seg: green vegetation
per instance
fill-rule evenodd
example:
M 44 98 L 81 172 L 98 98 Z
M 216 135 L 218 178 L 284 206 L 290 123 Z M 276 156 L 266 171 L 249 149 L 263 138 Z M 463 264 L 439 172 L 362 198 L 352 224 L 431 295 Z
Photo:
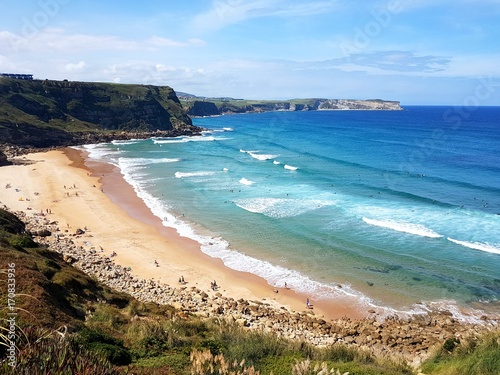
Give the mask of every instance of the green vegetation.
M 0 209 L 0 268 L 4 286 L 10 265 L 15 262 L 16 287 L 15 308 L 18 314 L 16 318 L 16 350 L 17 368 L 13 373 L 7 363 L 9 352 L 8 296 L 6 288 L 0 289 L 0 373 L 33 374 L 42 373 L 65 374 L 116 374 L 120 373 L 141 374 L 207 374 L 212 367 L 215 374 L 270 374 L 279 375 L 332 374 L 408 375 L 417 373 L 403 362 L 374 355 L 363 350 L 338 344 L 320 349 L 305 342 L 285 340 L 272 334 L 248 330 L 236 324 L 221 319 L 203 320 L 194 316 L 187 316 L 171 307 L 141 302 L 104 286 L 63 261 L 61 256 L 43 247 L 33 246 L 33 242 L 25 232 L 23 224 L 13 215 Z M 423 367 L 424 374 L 500 374 L 500 333 L 496 332 L 473 340 L 450 340 L 443 342 L 443 346 Z
M 189 129 L 192 123 L 182 107 L 173 89 L 167 86 L 128 85 L 123 84 L 37 80 L 29 81 L 1 77 L 0 82 L 0 138 L 3 142 L 22 146 L 45 147 L 79 143 L 73 140 L 78 133 L 106 133 L 120 131 L 140 131 L 145 132 L 183 130 Z
M 479 375 L 496 375 L 500 374 L 500 332 L 497 331 L 475 338 L 463 342 L 456 340 L 447 340 L 439 350 L 428 360 L 424 364 L 422 368 L 424 373 L 440 375 L 452 375 L 456 374 Z

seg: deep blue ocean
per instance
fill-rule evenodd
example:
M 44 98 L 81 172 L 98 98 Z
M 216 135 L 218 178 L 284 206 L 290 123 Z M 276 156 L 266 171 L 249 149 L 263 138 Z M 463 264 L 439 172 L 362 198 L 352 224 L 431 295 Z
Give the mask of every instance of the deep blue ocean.
M 403 111 L 340 111 L 274 112 L 193 119 L 194 123 L 210 130 L 197 137 L 161 138 L 85 146 L 90 156 L 119 166 L 125 178 L 156 215 L 184 235 L 200 241 L 203 252 L 222 259 L 228 267 L 261 275 L 271 284 L 282 287 L 285 280 L 290 287 L 319 299 L 350 295 L 364 303 L 402 311 L 417 311 L 430 307 L 482 309 L 499 312 L 500 282 L 500 107 L 459 108 L 410 106 Z

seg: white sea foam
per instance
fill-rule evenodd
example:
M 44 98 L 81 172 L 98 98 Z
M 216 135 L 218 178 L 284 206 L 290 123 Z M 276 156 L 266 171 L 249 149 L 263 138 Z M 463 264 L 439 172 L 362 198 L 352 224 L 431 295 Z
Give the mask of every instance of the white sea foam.
M 278 161 L 274 160 L 273 163 L 273 164 L 277 165 L 282 164 Z
M 202 134 L 205 134 L 220 133 L 233 131 L 233 129 L 229 127 L 223 127 L 225 128 L 215 129 L 211 129 L 206 131 L 202 131 Z
M 260 151 L 248 151 L 241 149 L 240 148 L 240 152 L 245 153 L 251 156 L 251 157 L 261 161 L 264 161 L 276 158 L 277 156 L 278 155 L 266 154 L 261 154 L 257 153 Z
M 363 217 L 362 219 L 365 223 L 376 226 L 386 228 L 400 232 L 403 232 L 424 237 L 437 238 L 443 237 L 443 236 L 428 228 L 423 225 L 405 222 L 401 222 L 390 220 L 379 220 Z
M 235 204 L 239 207 L 249 212 L 262 214 L 274 218 L 281 218 L 297 216 L 307 212 L 315 210 L 325 206 L 330 206 L 335 204 L 335 201 L 325 200 L 314 200 L 316 199 L 307 200 L 276 198 L 251 198 L 249 199 L 244 199 L 236 201 Z
M 115 140 L 111 141 L 112 144 L 119 145 L 128 145 L 137 143 L 142 140 L 136 139 L 132 139 L 130 140 Z
M 116 149 L 109 148 L 108 144 L 104 143 L 98 144 L 89 144 L 81 146 L 73 147 L 76 149 L 83 150 L 88 153 L 89 158 L 96 160 L 100 160 L 109 159 L 109 156 L 120 155 L 122 153 L 118 150 L 114 150 Z
M 227 138 L 222 137 L 206 136 L 194 136 L 186 137 L 182 136 L 184 137 L 177 137 L 169 139 L 153 139 L 154 144 L 174 144 L 178 143 L 197 142 L 206 142 L 222 140 L 226 140 Z
M 206 237 L 198 236 L 198 241 L 202 244 L 201 248 L 203 252 L 212 257 L 221 259 L 227 267 L 238 271 L 249 272 L 263 278 L 270 284 L 277 287 L 283 287 L 285 280 L 289 287 L 298 292 L 305 293 L 312 295 L 317 299 L 328 299 L 337 298 L 341 296 L 355 297 L 356 302 L 363 301 L 368 304 L 370 299 L 352 290 L 348 285 L 344 285 L 342 289 L 335 285 L 324 284 L 313 280 L 307 276 L 297 271 L 288 269 L 265 261 L 254 258 L 240 252 L 230 249 L 229 243 L 223 239 L 219 238 Z
M 240 184 L 247 185 L 252 185 L 256 182 L 247 179 L 245 178 L 241 178 L 239 181 Z
M 475 242 L 461 241 L 448 237 L 447 239 L 452 242 L 459 245 L 473 249 L 482 251 L 496 254 L 500 254 L 500 244 L 494 244 Z
M 174 174 L 176 178 L 182 178 L 197 177 L 214 175 L 216 173 L 214 172 L 208 171 L 188 172 L 182 172 L 178 171 Z
M 486 322 L 482 318 L 485 314 L 484 310 L 477 309 L 470 307 L 460 307 L 455 300 L 438 300 L 436 301 L 429 301 L 414 305 L 409 311 L 405 311 L 393 310 L 399 315 L 407 314 L 412 315 L 419 315 L 434 311 L 447 311 L 452 313 L 453 318 L 466 323 L 482 325 Z M 489 313 L 490 318 L 498 319 L 500 316 L 495 313 Z
M 284 168 L 288 170 L 295 171 L 299 168 L 297 167 L 285 164 L 284 167 Z
M 182 159 L 176 158 L 129 158 L 121 157 L 123 158 L 119 158 L 121 162 L 127 163 L 134 166 L 146 166 L 152 164 L 172 163 L 180 161 Z
M 277 157 L 277 155 L 267 154 L 258 154 L 254 152 L 248 152 L 249 155 L 254 158 L 258 160 L 263 161 L 273 159 L 276 157 Z

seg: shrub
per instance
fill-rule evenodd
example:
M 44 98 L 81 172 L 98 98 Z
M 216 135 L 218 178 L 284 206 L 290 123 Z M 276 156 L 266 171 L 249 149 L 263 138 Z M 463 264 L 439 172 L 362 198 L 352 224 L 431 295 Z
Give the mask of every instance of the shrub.
M 483 336 L 470 338 L 453 347 L 452 352 L 444 347 L 453 345 L 445 342 L 441 349 L 436 352 L 433 356 L 422 365 L 423 372 L 439 375 L 464 374 L 471 375 L 496 375 L 500 374 L 500 331 L 484 334 Z
M 451 352 L 455 349 L 456 345 L 460 343 L 460 341 L 456 338 L 448 338 L 443 345 L 443 349 L 449 352 Z
M 96 342 L 88 344 L 88 348 L 92 351 L 101 355 L 105 358 L 111 363 L 117 365 L 125 365 L 130 364 L 132 359 L 130 354 L 127 349 L 116 345 L 106 343 Z
M 132 358 L 128 350 L 123 345 L 122 341 L 97 330 L 88 328 L 83 328 L 78 335 L 78 340 L 83 346 L 100 355 L 112 363 L 118 365 L 125 365 L 131 362 Z
M 0 373 L 14 373 L 20 375 L 45 374 L 74 374 L 117 375 L 117 373 L 112 367 L 109 361 L 101 355 L 95 352 L 87 350 L 79 343 L 68 335 L 57 331 L 46 332 L 38 329 L 27 329 L 24 336 L 28 342 L 23 341 L 19 346 L 19 350 L 16 359 L 17 360 L 15 369 L 10 368 L 7 363 L 3 362 L 0 366 Z

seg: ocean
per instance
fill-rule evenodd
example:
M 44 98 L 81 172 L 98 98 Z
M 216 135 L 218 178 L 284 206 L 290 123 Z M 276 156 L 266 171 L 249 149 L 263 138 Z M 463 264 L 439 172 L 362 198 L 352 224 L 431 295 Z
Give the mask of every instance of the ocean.
M 315 299 L 352 298 L 353 304 L 382 307 L 386 312 L 420 312 L 432 307 L 447 309 L 477 318 L 485 312 L 500 313 L 500 107 L 472 107 L 468 108 L 407 106 L 404 111 L 330 111 L 253 113 L 194 119 L 194 124 L 209 129 L 200 136 L 124 141 L 84 146 L 91 158 L 111 163 L 119 167 L 126 180 L 165 226 L 174 227 L 182 235 L 199 241 L 203 252 L 222 259 L 228 267 L 257 274 L 276 287 L 288 286 Z

